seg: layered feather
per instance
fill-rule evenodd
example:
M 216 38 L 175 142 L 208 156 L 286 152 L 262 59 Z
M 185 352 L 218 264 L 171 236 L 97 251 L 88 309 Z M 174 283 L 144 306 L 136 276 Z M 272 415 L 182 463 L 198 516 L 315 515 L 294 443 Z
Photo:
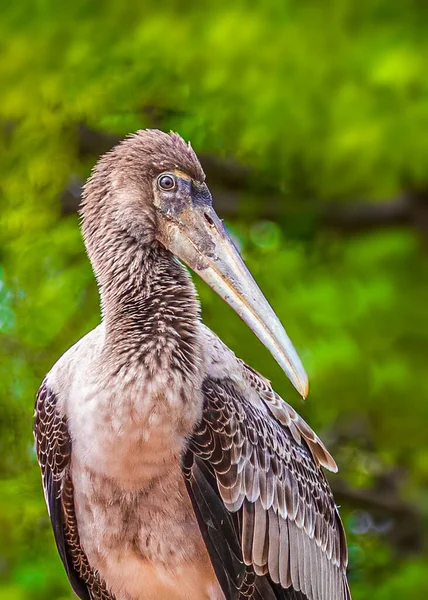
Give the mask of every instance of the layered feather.
M 72 482 L 69 473 L 69 467 L 72 446 L 66 420 L 59 415 L 56 396 L 48 386 L 45 379 L 38 391 L 35 408 L 34 433 L 37 457 L 41 468 L 43 488 L 58 551 L 74 591 L 81 600 L 115 600 L 108 590 L 96 571 L 91 568 L 80 544 L 74 507 Z
M 334 461 L 320 440 L 290 406 L 283 402 L 272 390 L 268 382 L 246 366 L 247 385 L 258 392 L 261 403 L 249 402 L 235 382 L 227 378 L 218 379 L 206 378 L 203 387 L 205 402 L 202 421 L 192 437 L 189 449 L 199 461 L 203 461 L 216 481 L 219 495 L 228 511 L 238 516 L 242 563 L 260 578 L 267 576 L 273 584 L 277 584 L 284 590 L 294 590 L 310 600 L 347 600 L 350 596 L 346 577 L 347 553 L 343 527 L 331 491 L 320 466 L 336 469 Z M 192 468 L 187 475 L 192 481 Z

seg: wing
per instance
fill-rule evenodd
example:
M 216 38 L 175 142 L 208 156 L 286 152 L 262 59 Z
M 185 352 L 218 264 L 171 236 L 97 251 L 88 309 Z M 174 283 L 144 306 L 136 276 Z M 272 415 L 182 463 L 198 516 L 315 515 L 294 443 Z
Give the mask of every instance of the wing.
M 35 412 L 34 433 L 37 456 L 41 470 L 44 493 L 58 551 L 74 591 L 81 600 L 114 600 L 97 574 L 90 567 L 86 557 L 80 545 L 74 508 L 72 483 L 69 473 L 69 466 L 71 454 L 71 442 L 65 418 L 60 416 L 57 411 L 57 398 L 48 385 L 45 379 L 40 388 L 36 399 Z
M 265 600 L 283 599 L 310 600 L 349 600 L 350 594 L 346 578 L 347 552 L 343 527 L 329 486 L 320 465 L 337 471 L 335 463 L 320 440 L 294 410 L 274 393 L 268 381 L 239 361 L 243 378 L 206 378 L 203 385 L 204 405 L 202 420 L 192 436 L 183 465 L 187 486 L 212 563 L 227 600 L 250 598 Z

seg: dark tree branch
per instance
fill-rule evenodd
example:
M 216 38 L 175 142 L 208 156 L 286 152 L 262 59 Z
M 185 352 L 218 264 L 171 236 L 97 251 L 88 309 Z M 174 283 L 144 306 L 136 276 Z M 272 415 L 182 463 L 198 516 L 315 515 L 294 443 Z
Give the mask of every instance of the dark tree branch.
M 350 203 L 345 207 L 338 208 L 337 206 L 331 205 L 326 206 L 323 217 L 324 223 L 335 228 L 345 231 L 353 232 L 383 227 L 409 225 L 411 222 L 411 209 L 409 198 L 407 194 L 403 194 L 390 200 L 377 203 L 357 202 Z
M 345 205 L 329 204 L 323 207 L 318 217 L 324 226 L 348 234 L 384 227 L 415 227 L 424 233 L 428 232 L 428 189 L 426 190 L 411 190 L 404 192 L 398 197 L 376 203 L 359 201 L 350 202 Z M 241 209 L 240 200 L 246 194 L 252 196 L 260 195 L 265 199 L 257 211 L 259 218 L 276 220 L 287 215 L 287 206 L 282 196 L 270 189 L 254 189 L 255 182 L 250 170 L 230 161 L 207 155 L 201 155 L 201 161 L 212 190 L 218 212 L 228 218 L 238 215 Z M 121 139 L 117 136 L 88 129 L 85 125 L 80 125 L 78 131 L 78 152 L 81 157 L 97 156 L 107 151 Z M 76 212 L 79 204 L 83 182 L 74 176 L 61 196 L 62 214 L 70 214 Z M 293 214 L 299 211 L 293 208 Z
M 402 556 L 415 554 L 422 551 L 423 545 L 422 522 L 421 517 L 415 506 L 405 502 L 400 498 L 398 489 L 397 472 L 393 471 L 385 473 L 378 477 L 376 485 L 372 488 L 352 488 L 339 478 L 335 477 L 330 480 L 333 492 L 337 502 L 355 510 L 366 511 L 374 517 L 383 520 L 390 520 L 390 526 L 385 534 L 398 554 Z

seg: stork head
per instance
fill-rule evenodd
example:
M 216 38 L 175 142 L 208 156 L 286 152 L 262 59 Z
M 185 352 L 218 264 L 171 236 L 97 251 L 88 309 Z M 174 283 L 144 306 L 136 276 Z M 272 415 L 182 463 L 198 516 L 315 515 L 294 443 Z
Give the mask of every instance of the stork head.
M 99 240 L 97 231 L 108 229 L 112 244 L 118 231 L 124 233 L 136 243 L 146 246 L 161 245 L 185 263 L 203 279 L 235 310 L 272 354 L 301 395 L 306 398 L 308 386 L 307 376 L 300 360 L 282 325 L 252 277 L 212 206 L 212 198 L 200 163 L 191 146 L 175 133 L 167 134 L 157 130 L 143 130 L 127 138 L 99 161 L 85 187 L 82 209 L 84 237 L 92 262 L 106 260 L 97 250 Z

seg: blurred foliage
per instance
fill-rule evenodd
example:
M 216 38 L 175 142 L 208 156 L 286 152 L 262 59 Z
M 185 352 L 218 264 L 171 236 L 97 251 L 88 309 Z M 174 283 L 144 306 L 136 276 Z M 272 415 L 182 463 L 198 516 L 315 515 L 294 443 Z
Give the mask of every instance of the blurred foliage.
M 342 471 L 331 480 L 337 487 L 350 543 L 350 575 L 354 599 L 427 598 L 426 539 L 428 508 L 427 390 L 428 294 L 427 232 L 415 216 L 414 226 L 376 229 L 353 236 L 325 225 L 321 217 L 326 206 L 338 212 L 359 198 L 379 204 L 408 190 L 428 191 L 428 4 L 423 0 L 392 2 L 385 0 L 278 0 L 193 3 L 177 0 L 83 1 L 24 0 L 2 4 L 0 23 L 0 336 L 0 600 L 64 600 L 72 596 L 55 549 L 42 496 L 31 436 L 34 395 L 42 378 L 61 353 L 99 321 L 98 299 L 92 272 L 84 252 L 76 215 L 63 215 L 60 198 L 74 176 L 86 178 L 97 154 L 80 151 L 78 126 L 107 135 L 120 135 L 152 125 L 179 131 L 201 153 L 238 162 L 251 170 L 252 189 L 241 192 L 239 207 L 229 224 L 256 279 L 284 322 L 307 367 L 312 387 L 308 401 L 303 406 L 267 353 L 226 305 L 198 281 L 205 321 L 243 358 L 274 381 L 277 392 L 290 399 L 333 450 Z M 263 218 L 263 207 L 271 195 L 278 208 L 275 221 Z

